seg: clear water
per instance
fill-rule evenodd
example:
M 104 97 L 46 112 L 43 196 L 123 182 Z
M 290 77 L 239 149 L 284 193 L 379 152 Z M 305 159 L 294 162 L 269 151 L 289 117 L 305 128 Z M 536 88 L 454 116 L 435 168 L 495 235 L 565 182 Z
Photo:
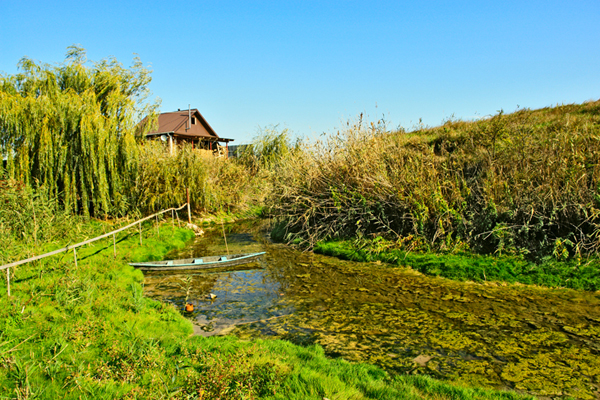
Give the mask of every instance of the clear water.
M 235 253 L 268 252 L 261 261 L 241 266 L 237 270 L 173 274 L 147 274 L 145 281 L 146 294 L 174 304 L 193 321 L 198 335 L 233 334 L 244 338 L 269 337 L 289 340 L 298 344 L 320 343 L 329 355 L 373 363 L 395 373 L 421 373 L 473 385 L 518 390 L 544 397 L 570 396 L 586 399 L 600 398 L 600 295 L 596 293 L 546 289 L 519 285 L 477 284 L 424 276 L 412 270 L 373 263 L 355 263 L 295 250 L 287 246 L 271 243 L 256 221 L 227 227 L 227 248 L 220 227 L 197 239 L 182 251 L 170 254 L 169 259 Z M 186 295 L 195 308 L 193 314 L 184 312 Z

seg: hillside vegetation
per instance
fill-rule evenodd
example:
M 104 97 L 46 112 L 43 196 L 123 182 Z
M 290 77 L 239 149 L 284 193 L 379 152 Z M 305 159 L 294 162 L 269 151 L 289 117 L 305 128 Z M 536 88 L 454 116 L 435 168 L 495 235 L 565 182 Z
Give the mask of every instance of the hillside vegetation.
M 326 140 L 297 146 L 273 174 L 273 191 L 269 201 L 270 213 L 281 221 L 277 232 L 280 237 L 313 246 L 320 241 L 341 238 L 382 238 L 393 241 L 397 247 L 409 251 L 473 251 L 486 254 L 510 254 L 535 259 L 551 256 L 561 260 L 596 254 L 600 248 L 599 158 L 600 154 L 600 100 L 579 105 L 565 105 L 535 110 L 523 109 L 510 114 L 500 112 L 492 117 L 472 122 L 450 120 L 438 127 L 389 132 L 383 122 L 367 124 L 360 118 Z

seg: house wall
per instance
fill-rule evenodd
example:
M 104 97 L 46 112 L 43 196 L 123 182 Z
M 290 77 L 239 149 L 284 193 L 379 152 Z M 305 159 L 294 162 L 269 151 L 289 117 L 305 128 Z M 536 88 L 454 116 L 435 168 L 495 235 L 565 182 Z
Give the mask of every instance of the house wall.
M 195 118 L 195 124 L 189 124 L 189 129 L 185 130 L 188 128 L 188 121 L 185 122 L 180 128 L 175 131 L 175 134 L 190 135 L 197 135 L 207 137 L 215 137 L 210 134 L 206 127 L 202 124 L 202 120 L 198 114 L 192 114 L 192 118 Z

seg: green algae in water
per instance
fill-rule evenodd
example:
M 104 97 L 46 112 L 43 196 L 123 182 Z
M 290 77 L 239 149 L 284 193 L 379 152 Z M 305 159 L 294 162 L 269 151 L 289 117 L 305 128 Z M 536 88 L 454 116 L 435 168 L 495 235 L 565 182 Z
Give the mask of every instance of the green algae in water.
M 298 344 L 320 344 L 329 355 L 343 357 L 348 360 L 374 363 L 396 373 L 420 373 L 469 385 L 518 390 L 541 396 L 591 399 L 599 397 L 600 357 L 600 299 L 597 294 L 514 285 L 461 283 L 439 278 L 426 277 L 412 270 L 387 267 L 375 263 L 359 264 L 296 251 L 285 246 L 271 244 L 260 236 L 230 231 L 227 238 L 231 252 L 268 251 L 263 264 L 250 271 L 233 271 L 197 277 L 196 312 L 192 317 L 209 334 L 230 332 L 244 338 L 271 337 L 289 340 Z M 226 250 L 221 236 L 216 232 L 198 240 L 186 250 L 185 256 L 223 254 Z M 177 304 L 182 303 L 181 294 L 169 292 L 168 300 Z M 208 291 L 219 294 L 214 303 L 202 298 Z M 151 292 L 152 284 L 147 278 L 147 290 L 160 297 L 160 291 Z

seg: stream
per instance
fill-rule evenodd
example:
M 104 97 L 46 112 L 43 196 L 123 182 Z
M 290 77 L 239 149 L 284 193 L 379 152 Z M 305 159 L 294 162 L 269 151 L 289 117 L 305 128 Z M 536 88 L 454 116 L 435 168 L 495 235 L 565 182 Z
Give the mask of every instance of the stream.
M 407 268 L 399 268 L 377 263 L 357 263 L 297 250 L 285 245 L 271 243 L 259 220 L 225 226 L 227 245 L 220 226 L 197 238 L 184 249 L 169 254 L 165 259 L 173 259 L 226 254 L 267 252 L 260 261 L 223 271 L 187 271 L 183 273 L 146 273 L 144 283 L 146 296 L 172 303 L 194 322 L 196 334 L 205 336 L 231 334 L 243 338 L 267 337 L 286 340 L 302 345 L 319 343 L 329 356 L 376 364 L 392 373 L 424 374 L 468 385 L 515 390 L 549 398 L 568 396 L 584 399 L 600 399 L 600 293 L 496 283 L 455 282 L 444 278 L 426 276 Z M 194 308 L 192 313 L 183 312 L 187 295 Z

